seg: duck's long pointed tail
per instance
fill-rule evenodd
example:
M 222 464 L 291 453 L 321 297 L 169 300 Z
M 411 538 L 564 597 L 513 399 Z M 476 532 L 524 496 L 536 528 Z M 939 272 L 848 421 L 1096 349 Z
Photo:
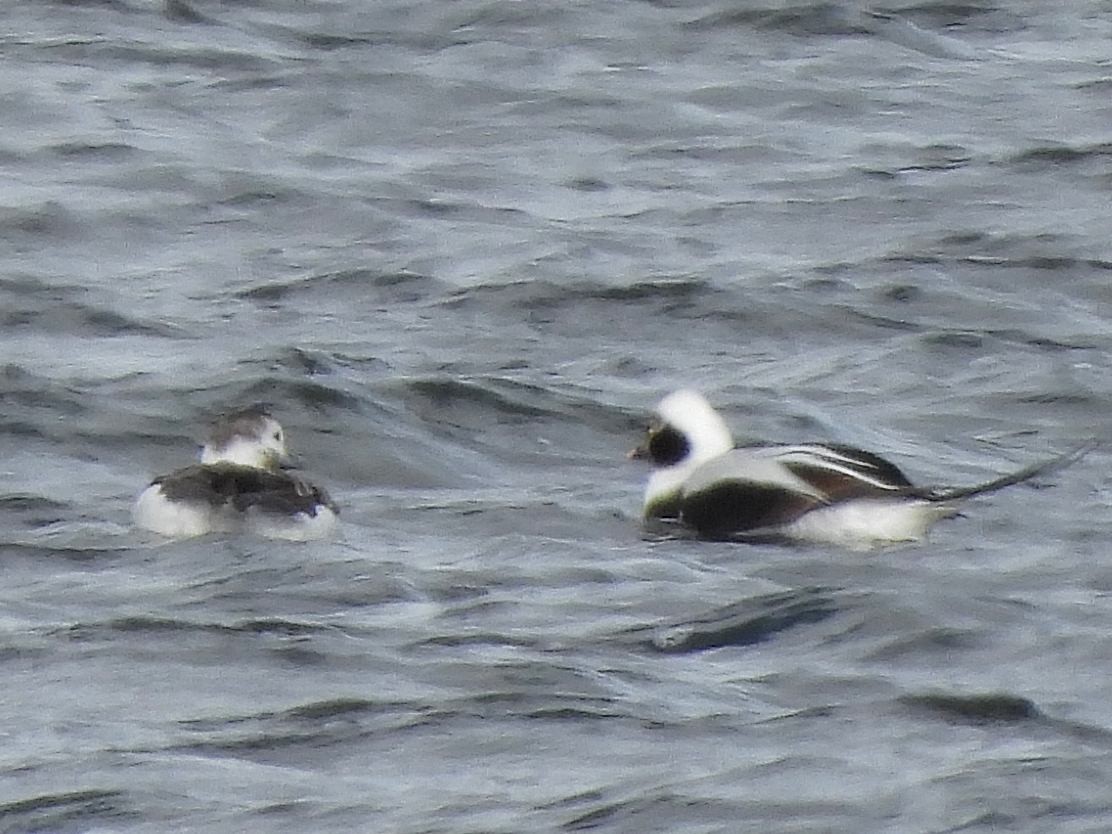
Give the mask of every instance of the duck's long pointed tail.
M 934 502 L 946 503 L 993 492 L 1017 484 L 1066 468 L 1079 460 L 1095 448 L 1102 444 L 1098 441 L 1089 441 L 1059 456 L 1033 464 L 1017 471 L 973 486 L 949 488 L 933 488 L 922 491 L 919 496 Z

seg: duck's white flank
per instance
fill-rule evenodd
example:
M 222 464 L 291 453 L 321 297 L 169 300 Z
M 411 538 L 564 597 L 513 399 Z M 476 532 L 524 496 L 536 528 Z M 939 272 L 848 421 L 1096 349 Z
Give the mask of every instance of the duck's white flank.
M 848 549 L 865 549 L 886 544 L 919 541 L 926 537 L 931 526 L 938 521 L 956 515 L 959 511 L 956 505 L 919 499 L 899 499 L 863 498 L 821 507 L 805 513 L 795 520 L 774 531 L 792 540 L 839 545 Z
M 152 483 L 139 496 L 133 509 L 133 520 L 138 527 L 155 532 L 169 538 L 187 538 L 214 532 L 227 532 L 234 528 L 223 523 L 222 514 L 209 505 L 170 499 L 164 494 L 161 483 Z

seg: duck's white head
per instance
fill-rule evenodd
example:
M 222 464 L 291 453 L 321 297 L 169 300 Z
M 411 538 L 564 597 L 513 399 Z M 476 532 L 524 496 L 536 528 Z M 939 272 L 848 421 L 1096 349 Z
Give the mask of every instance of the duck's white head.
M 734 444 L 728 427 L 703 396 L 692 390 L 679 390 L 665 397 L 657 406 L 643 444 L 631 452 L 631 457 L 648 460 L 654 467 L 645 492 L 644 509 L 646 516 L 665 517 L 672 514 L 672 505 L 679 496 L 683 484 L 696 468 L 733 448 Z
M 201 453 L 201 464 L 227 463 L 274 471 L 278 469 L 289 459 L 283 427 L 261 407 L 252 407 L 223 416 L 214 424 Z

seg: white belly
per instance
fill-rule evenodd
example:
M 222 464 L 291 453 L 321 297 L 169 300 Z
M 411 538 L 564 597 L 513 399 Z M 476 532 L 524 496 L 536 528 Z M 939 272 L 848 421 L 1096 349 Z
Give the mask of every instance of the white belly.
M 859 549 L 898 542 L 915 541 L 923 539 L 932 524 L 957 513 L 956 507 L 945 503 L 902 499 L 857 499 L 810 511 L 783 528 L 783 533 L 791 538 L 803 541 L 834 544 L 844 547 Z
M 217 512 L 210 505 L 179 501 L 171 501 L 166 498 L 158 484 L 152 484 L 139 496 L 133 509 L 133 518 L 136 525 L 168 537 L 177 538 L 191 537 L 229 529 L 228 525 L 224 523 Z

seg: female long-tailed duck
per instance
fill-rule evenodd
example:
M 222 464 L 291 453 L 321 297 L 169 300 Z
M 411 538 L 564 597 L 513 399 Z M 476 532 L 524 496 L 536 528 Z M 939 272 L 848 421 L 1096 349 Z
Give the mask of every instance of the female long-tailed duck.
M 327 536 L 337 525 L 338 510 L 325 491 L 286 467 L 288 457 L 285 434 L 280 424 L 261 407 L 250 407 L 230 414 L 216 421 L 202 450 L 200 463 L 157 477 L 139 496 L 132 512 L 137 526 L 174 538 L 195 536 L 213 532 L 248 532 L 267 537 L 301 541 Z
M 659 402 L 644 443 L 629 456 L 650 461 L 654 467 L 644 495 L 645 520 L 677 521 L 705 538 L 722 539 L 771 538 L 828 543 L 857 548 L 922 539 L 933 522 L 958 514 L 961 500 L 1000 489 L 1067 465 L 1084 454 L 1088 447 L 974 486 L 957 488 L 916 488 L 897 466 L 872 453 L 847 446 L 825 444 L 736 446 L 724 421 L 699 393 L 680 389 Z

